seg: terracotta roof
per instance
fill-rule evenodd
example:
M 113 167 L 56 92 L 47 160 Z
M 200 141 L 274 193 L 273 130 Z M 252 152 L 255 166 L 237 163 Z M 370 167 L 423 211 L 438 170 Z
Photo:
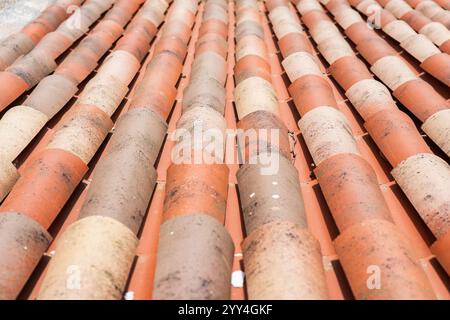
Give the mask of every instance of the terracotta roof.
M 98 0 L 56 2 L 22 30 L 0 44 L 0 299 L 450 299 L 450 248 L 450 60 L 449 1 L 301 0 L 238 1 L 216 0 Z

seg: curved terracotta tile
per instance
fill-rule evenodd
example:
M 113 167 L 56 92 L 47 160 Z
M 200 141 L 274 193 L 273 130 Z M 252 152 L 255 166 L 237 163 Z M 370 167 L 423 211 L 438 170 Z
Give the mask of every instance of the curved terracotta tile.
M 30 37 L 22 32 L 11 34 L 11 35 L 0 41 L 0 71 L 4 71 L 7 67 L 14 63 L 17 58 L 27 53 L 33 49 L 34 44 Z
M 211 34 L 206 34 L 197 40 L 196 45 L 195 53 L 195 57 L 200 55 L 206 52 L 214 52 L 226 59 L 228 51 L 228 45 L 226 40 L 214 34 L 210 33 Z
M 299 299 L 303 300 L 310 299 L 327 299 L 328 295 L 319 244 L 306 229 L 301 229 L 289 222 L 272 222 L 257 229 L 246 238 L 243 244 L 244 263 L 248 296 L 250 300 L 281 299 Z
M 448 86 L 450 86 L 450 56 L 446 53 L 439 53 L 427 58 L 426 58 L 420 66 L 427 72 L 435 77 Z
M 176 56 L 169 52 L 163 52 L 154 57 L 147 67 L 140 85 L 136 89 L 132 100 L 129 109 L 138 108 L 147 108 L 154 111 L 163 119 L 167 119 L 175 101 L 177 92 L 175 85 L 180 76 L 182 66 Z
M 293 82 L 289 88 L 289 91 L 300 114 L 304 115 L 315 108 L 321 106 L 327 106 L 337 108 L 336 101 L 330 84 L 323 76 L 311 75 L 306 75 Z
M 253 10 L 255 9 L 248 8 L 244 8 L 240 10 L 239 13 L 236 17 L 236 25 L 238 25 L 243 22 L 246 21 L 252 21 L 257 23 L 261 23 L 261 17 L 258 11 Z
M 237 43 L 235 53 L 236 57 L 236 61 L 238 61 L 247 55 L 255 55 L 259 56 L 269 62 L 269 60 L 267 53 L 267 48 L 265 42 L 261 39 L 256 36 L 252 35 L 248 35 Z
M 171 219 L 161 225 L 156 270 L 153 293 L 153 299 L 160 300 L 200 299 L 219 300 L 230 298 L 230 284 L 234 246 L 231 238 L 225 228 L 215 219 L 203 214 L 195 214 Z
M 118 50 L 111 53 L 108 57 L 103 63 L 98 72 L 98 77 L 109 76 L 113 77 L 121 81 L 127 87 L 131 82 L 140 68 L 141 67 L 140 62 L 137 58 L 128 52 L 122 50 Z M 125 68 L 122 66 L 128 66 Z
M 330 21 L 330 19 L 327 14 L 323 11 L 315 10 L 313 10 L 306 13 L 302 14 L 301 18 L 303 23 L 308 27 L 308 29 L 312 28 L 318 21 L 326 20 Z
M 390 11 L 393 15 L 399 18 L 403 16 L 407 13 L 413 11 L 414 11 L 406 2 L 399 0 L 392 0 L 388 2 L 387 2 L 385 6 L 386 9 Z
M 373 169 L 364 159 L 359 156 L 350 154 L 341 154 L 330 158 L 319 165 L 315 171 L 319 184 L 335 221 L 340 231 L 343 232 L 350 227 L 372 219 L 382 219 L 387 221 L 391 221 L 390 212 L 388 208 L 378 185 L 377 177 Z
M 320 11 L 324 11 L 324 10 L 320 3 L 316 1 L 312 0 L 304 0 L 300 1 L 297 1 L 296 7 L 298 11 L 302 14 L 304 14 L 310 11 L 315 10 Z
M 228 35 L 228 27 L 224 22 L 217 20 L 213 19 L 215 20 L 210 20 L 203 22 L 199 30 L 199 35 L 200 37 L 208 33 L 214 33 L 226 39 Z
M 128 7 L 125 11 L 125 9 L 123 1 L 119 2 L 119 3 L 106 13 L 105 18 L 107 20 L 113 21 L 114 22 L 121 26 L 125 26 L 131 17 L 132 11 L 136 11 L 140 4 L 133 1 L 128 1 L 129 3 Z
M 164 221 L 176 219 L 184 215 L 192 215 L 198 213 L 202 213 L 211 216 L 221 223 L 223 223 L 225 218 L 226 204 L 228 189 L 228 177 L 229 171 L 227 166 L 223 164 L 172 164 L 168 169 L 167 173 L 166 190 L 166 196 L 164 206 Z
M 325 6 L 331 13 L 335 14 L 340 11 L 343 10 L 348 10 L 349 8 L 349 3 L 350 3 L 355 6 L 357 6 L 363 1 L 359 0 L 349 0 L 351 1 L 343 0 L 329 0 L 325 5 Z
M 355 24 L 357 24 L 363 21 L 361 17 L 356 11 L 347 9 L 343 9 L 341 10 L 333 11 L 334 17 L 340 26 L 345 30 L 346 30 L 350 27 Z
M 130 53 L 134 57 L 139 61 L 142 61 L 147 54 L 150 48 L 150 43 L 156 33 L 156 27 L 153 34 L 147 34 L 147 32 L 144 32 L 143 27 L 135 28 L 131 31 L 127 31 L 123 37 L 118 41 L 115 48 L 115 52 L 122 51 Z
M 80 44 L 76 47 L 77 48 L 70 53 L 72 54 L 76 54 L 80 56 L 85 58 L 86 60 L 97 61 L 101 58 L 112 45 L 116 38 L 111 38 L 111 35 L 104 32 L 96 32 L 98 33 L 93 33 L 84 38 Z
M 239 83 L 236 87 L 234 94 L 238 118 L 241 119 L 252 112 L 259 111 L 268 111 L 278 115 L 279 113 L 279 107 L 276 94 L 271 84 L 262 78 L 256 77 L 251 77 Z
M 440 158 L 432 154 L 417 154 L 409 158 L 402 162 L 392 170 L 392 174 L 396 181 L 432 232 L 438 238 L 444 235 L 450 228 L 450 187 L 450 168 L 448 164 Z
M 53 74 L 43 79 L 23 103 L 23 105 L 33 108 L 45 114 L 50 119 L 58 113 L 70 100 L 74 96 L 78 90 L 77 86 L 70 80 L 60 75 Z
M 242 134 L 249 137 L 242 141 L 244 145 L 240 146 L 238 145 L 239 151 L 245 160 L 247 161 L 254 156 L 266 151 L 274 152 L 278 152 L 289 160 L 291 157 L 291 150 L 289 140 L 289 133 L 287 128 L 281 120 L 277 116 L 270 112 L 264 111 L 257 111 L 247 115 L 237 123 L 237 128 L 243 130 Z M 276 130 L 277 138 L 271 139 L 272 130 Z M 244 150 L 244 154 L 242 155 L 242 149 Z
M 431 20 L 422 14 L 416 11 L 412 10 L 402 15 L 404 16 L 396 17 L 403 20 L 409 24 L 414 30 L 418 32 L 423 27 L 431 22 Z
M 130 105 L 129 109 L 138 108 L 147 108 L 153 111 L 158 114 L 161 119 L 167 119 L 169 115 L 176 98 L 177 91 L 174 87 L 170 87 L 160 84 L 161 88 L 156 87 L 156 85 L 150 88 L 144 86 L 142 89 L 138 88 L 135 92 L 135 94 Z
M 438 21 L 444 24 L 445 26 L 448 19 L 448 12 L 444 10 L 437 4 L 432 1 L 420 1 L 415 8 L 415 9 L 434 21 Z
M 389 89 L 380 82 L 373 79 L 365 79 L 357 82 L 348 89 L 345 94 L 355 108 L 362 117 L 362 118 L 366 120 L 381 111 L 394 111 L 398 109 L 390 93 Z
M 226 60 L 218 54 L 213 52 L 207 52 L 196 56 L 194 61 L 191 67 L 191 83 L 193 79 L 204 78 L 211 78 L 216 80 L 224 86 L 226 81 L 227 73 L 227 67 Z
M 5 300 L 9 300 L 16 299 L 21 290 L 41 258 L 43 253 L 49 245 L 52 239 L 45 229 L 41 227 L 38 223 L 21 214 L 13 212 L 2 212 L 0 215 L 0 254 L 2 258 L 0 261 L 0 299 Z
M 59 65 L 55 71 L 55 74 L 65 77 L 70 80 L 76 85 L 80 84 L 84 80 L 85 80 L 90 73 L 97 67 L 97 62 L 95 59 L 86 57 L 83 53 L 76 52 L 77 48 L 71 55 L 70 55 Z
M 38 51 L 33 51 L 19 59 L 12 65 L 5 70 L 12 73 L 22 78 L 27 84 L 29 88 L 33 87 L 41 80 L 46 76 L 56 69 L 56 64 L 54 60 L 44 52 Z
M 388 112 L 384 111 L 380 111 L 367 120 L 364 125 L 370 135 L 392 166 L 395 167 L 402 161 L 419 153 L 432 153 L 432 152 L 421 136 L 414 123 L 407 115 L 399 110 L 393 110 Z
M 383 31 L 391 37 L 400 43 L 406 40 L 408 37 L 416 35 L 416 33 L 405 21 L 401 20 L 395 20 L 387 24 L 383 27 Z
M 16 106 L 6 112 L 0 122 L 0 137 L 1 159 L 10 162 L 16 159 L 17 157 L 40 131 L 49 119 L 46 115 L 39 111 L 26 106 Z
M 222 114 L 224 113 L 226 98 L 226 94 L 225 89 L 221 83 L 214 79 L 210 78 L 198 78 L 192 80 L 186 88 L 183 93 L 183 111 L 186 111 L 192 108 L 202 106 L 206 106 L 211 108 Z
M 44 52 L 54 59 L 58 57 L 68 49 L 70 48 L 74 41 L 69 37 L 61 33 L 57 32 L 51 32 L 42 38 L 42 40 L 36 45 L 35 50 L 40 50 Z
M 127 26 L 127 30 L 126 35 L 132 33 L 143 33 L 143 35 L 145 35 L 148 40 L 151 40 L 156 34 L 158 30 L 156 25 L 152 22 L 144 17 L 139 15 L 139 13 L 138 13 Z M 181 23 L 185 25 L 184 26 L 180 24 L 179 27 L 183 28 L 187 27 L 188 28 L 190 27 L 183 23 Z M 173 25 L 172 22 L 171 25 Z
M 408 53 L 421 62 L 423 62 L 428 59 L 428 58 L 441 53 L 439 49 L 426 37 L 420 34 L 414 34 L 416 35 L 410 36 L 400 43 L 401 47 L 405 49 Z
M 41 152 L 26 168 L 8 196 L 0 207 L 0 211 L 8 211 L 20 213 L 38 222 L 42 226 L 47 229 L 51 224 L 87 171 L 86 165 L 77 157 L 68 152 L 55 149 L 48 149 Z
M 412 80 L 418 79 L 417 77 L 407 64 L 405 64 L 399 57 L 395 56 L 386 56 L 379 59 L 374 63 L 370 69 L 376 76 L 392 90 L 394 91 L 402 85 Z
M 266 6 L 269 11 L 273 11 L 276 7 L 282 6 L 286 6 L 288 3 L 288 1 L 286 0 L 267 0 L 265 3 Z
M 143 4 L 141 12 L 142 12 L 142 15 L 148 17 L 149 19 L 153 19 L 157 18 L 158 20 L 155 24 L 157 27 L 163 21 L 164 17 L 164 13 L 167 9 L 169 5 L 169 1 L 153 1 L 151 2 L 147 2 Z M 150 14 L 149 16 L 147 15 Z M 156 15 L 157 17 L 154 16 Z
M 169 36 L 165 37 L 165 36 L 159 39 L 159 40 L 154 47 L 154 49 L 153 54 L 156 55 L 164 51 L 169 51 L 176 55 L 182 64 L 182 62 L 183 62 L 187 52 L 187 48 L 185 44 L 177 37 Z
M 202 22 L 208 21 L 211 20 L 216 20 L 221 21 L 227 24 L 228 22 L 228 14 L 226 10 L 226 7 L 225 9 L 214 4 L 210 2 L 207 2 L 204 7 L 204 12 Z
M 242 23 L 238 24 L 235 30 L 235 36 L 236 42 L 240 42 L 244 38 L 247 36 L 254 36 L 264 40 L 264 31 L 262 27 L 259 23 L 252 21 L 243 21 Z
M 315 58 L 311 54 L 304 52 L 297 52 L 292 54 L 285 58 L 282 62 L 283 67 L 285 70 L 291 82 L 293 82 L 299 78 L 303 76 L 312 75 L 322 76 L 322 73 Z
M 271 83 L 271 69 L 269 63 L 265 60 L 259 56 L 255 55 L 247 55 L 240 59 L 236 64 L 234 68 L 234 73 L 236 84 L 237 85 L 243 81 L 251 77 L 258 77 L 263 79 Z
M 377 37 L 377 35 L 374 30 L 368 27 L 366 22 L 362 21 L 351 24 L 348 28 L 345 29 L 345 34 L 350 38 L 353 43 L 357 45 L 364 41 L 369 41 L 369 39 L 372 39 Z M 376 49 L 376 47 L 373 48 Z
M 436 113 L 450 108 L 450 104 L 440 95 L 435 91 L 431 85 L 421 79 L 415 79 L 417 80 L 408 81 L 393 91 L 393 95 L 415 115 L 419 119 L 423 122 L 427 120 L 431 116 Z
M 167 17 L 166 21 L 169 21 L 170 19 L 175 20 L 180 20 L 191 26 L 192 26 L 195 20 L 195 14 L 191 11 L 181 7 L 182 6 L 177 6 L 179 7 L 175 7 L 170 11 L 170 15 Z
M 318 44 L 318 48 L 321 53 L 330 65 L 337 61 L 339 59 L 345 57 L 350 57 L 354 56 L 354 52 L 348 43 L 341 37 L 332 37 Z
M 431 116 L 424 122 L 422 126 L 422 130 L 444 151 L 447 155 L 450 155 L 450 125 L 449 127 L 450 119 L 450 110 L 448 109 L 437 112 Z
M 141 87 L 148 87 L 149 83 L 156 85 L 156 82 L 166 83 L 172 86 L 175 86 L 180 77 L 183 66 L 175 54 L 169 51 L 165 51 L 157 54 L 155 53 L 151 61 L 147 66 L 144 76 L 143 80 Z
M 97 151 L 107 134 L 114 125 L 106 113 L 95 106 L 77 105 L 66 114 L 55 129 L 54 133 L 46 147 L 48 149 L 58 149 L 65 150 L 80 158 L 86 164 L 88 164 Z
M 121 299 L 128 277 L 138 243 L 138 239 L 130 230 L 120 223 L 110 218 L 96 216 L 82 219 L 70 225 L 58 240 L 54 256 L 51 261 L 37 298 L 43 300 L 72 300 Z
M 239 14 L 240 10 L 247 9 L 245 8 L 250 8 L 256 11 L 260 10 L 256 2 L 254 1 L 237 1 L 236 4 L 235 9 L 237 14 Z
M 321 20 L 323 21 L 318 21 L 314 26 L 309 29 L 309 31 L 312 37 L 316 43 L 320 45 L 320 44 L 325 41 L 329 41 L 331 37 L 332 38 L 336 37 L 337 38 L 341 38 L 341 34 L 338 28 L 331 21 L 325 20 Z
M 366 66 L 361 60 L 356 57 L 343 57 L 330 65 L 329 70 L 334 79 L 335 79 L 344 90 L 348 90 L 351 86 L 358 82 L 362 80 L 369 79 L 373 79 L 372 75 L 369 71 Z
M 356 49 L 364 58 L 370 65 L 373 65 L 382 58 L 389 56 L 395 56 L 397 53 L 384 39 L 376 37 L 378 38 L 371 38 L 363 40 L 357 44 Z
M 292 33 L 296 33 L 301 34 L 303 31 L 302 27 L 295 21 L 284 21 L 284 22 L 278 25 L 274 25 L 273 29 L 276 36 L 279 39 L 287 35 Z
M 237 174 L 241 205 L 247 233 L 249 234 L 267 224 L 276 221 L 280 222 L 285 221 L 289 221 L 301 228 L 307 228 L 306 219 L 303 201 L 298 180 L 298 173 L 288 159 L 280 156 L 277 173 L 269 175 L 265 175 L 262 169 L 266 166 L 259 164 L 246 164 L 241 167 Z
M 50 29 L 43 24 L 42 24 L 38 22 L 31 22 L 22 29 L 21 32 L 25 34 L 29 37 L 30 37 L 32 41 L 36 44 L 48 33 L 51 31 Z
M 226 121 L 222 114 L 213 109 L 208 107 L 196 106 L 185 111 L 177 123 L 177 131 L 174 137 L 176 144 L 172 151 L 172 156 L 183 163 L 195 161 L 206 164 L 215 163 L 223 163 L 225 154 L 226 140 Z
M 434 43 L 438 46 L 440 46 L 450 39 L 450 31 L 441 24 L 437 22 L 431 22 L 419 30 L 419 33 L 424 35 Z
M 58 4 L 57 4 L 47 7 L 35 21 L 45 21 L 45 24 L 51 28 L 51 30 L 53 30 L 57 28 L 60 23 L 66 19 L 67 15 L 67 10 Z M 73 3 L 75 4 L 78 2 L 76 1 Z
M 134 145 L 124 146 L 109 153 L 97 164 L 86 198 L 85 202 L 80 212 L 79 220 L 89 216 L 99 216 L 112 218 L 120 222 L 136 234 L 138 233 L 156 182 L 156 172 L 149 161 L 143 154 L 138 146 Z
M 382 220 L 371 220 L 361 224 L 355 225 L 344 232 L 334 242 L 337 253 L 356 299 L 436 299 L 425 274 L 412 254 L 413 251 L 406 237 L 398 231 L 392 223 Z M 376 285 L 376 280 L 379 280 L 379 290 Z
M 295 33 L 291 33 L 284 36 L 284 37 L 280 38 L 278 44 L 283 57 L 287 57 L 293 53 L 298 52 L 305 52 L 313 54 L 312 46 L 311 45 L 307 38 L 304 34 Z
M 387 10 L 383 9 L 380 12 L 380 23 L 381 27 L 383 27 L 390 23 L 390 22 L 395 21 L 396 21 L 396 17 Z
M 309 150 L 316 165 L 318 165 L 323 161 L 337 154 L 348 153 L 359 155 L 359 151 L 350 126 L 345 116 L 339 111 L 334 108 L 326 106 L 320 106 L 306 113 L 300 120 L 298 124 Z
M 24 92 L 28 89 L 28 84 L 20 77 L 10 72 L 0 72 L 0 84 L 2 84 L 0 87 L 0 111 L 4 109 L 9 105 Z
M 80 44 L 86 42 L 90 42 L 92 38 L 102 40 L 102 42 L 107 40 L 113 41 L 121 36 L 123 32 L 123 26 L 114 21 L 105 18 L 101 21 L 93 28 L 92 33 L 88 35 L 85 39 L 82 40 Z M 116 6 L 123 2 L 117 2 Z M 99 32 L 99 35 L 95 34 Z M 110 12 L 112 11 L 107 11 Z
M 114 113 L 128 92 L 128 87 L 122 83 L 122 81 L 112 76 L 104 76 L 99 78 L 95 78 L 88 83 L 85 87 L 77 100 L 77 104 L 84 105 L 89 105 L 97 107 L 111 117 Z
M 287 2 L 278 6 L 275 8 L 270 9 L 270 5 L 266 2 L 266 6 L 269 12 L 268 16 L 270 21 L 273 25 L 280 24 L 283 20 L 288 21 L 286 20 L 291 20 L 294 15 L 293 14 L 289 8 Z M 256 22 L 261 23 L 260 19 Z M 298 18 L 297 21 L 298 23 Z
M 140 150 L 151 164 L 155 163 L 166 135 L 167 128 L 167 124 L 157 116 L 158 115 L 151 110 L 144 108 L 137 108 L 128 111 L 124 115 L 120 117 L 115 126 L 114 133 L 108 144 L 108 153 L 113 153 L 129 146 L 134 145 L 138 146 Z

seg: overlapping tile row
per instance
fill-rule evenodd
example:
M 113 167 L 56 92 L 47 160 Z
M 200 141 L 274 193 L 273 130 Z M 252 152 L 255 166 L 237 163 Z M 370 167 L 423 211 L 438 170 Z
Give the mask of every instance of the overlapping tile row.
M 51 262 L 38 298 L 45 299 L 121 299 L 135 255 L 138 242 L 137 236 L 152 195 L 156 182 L 156 172 L 154 165 L 164 141 L 167 129 L 166 119 L 175 101 L 175 86 L 179 78 L 197 8 L 197 2 L 176 0 L 169 10 L 161 35 L 155 44 L 150 62 L 126 112 L 118 120 L 105 154 L 97 164 L 83 205 L 77 222 L 71 224 L 58 241 L 55 255 Z M 156 15 L 162 18 L 167 5 L 166 1 L 147 1 L 137 19 L 146 25 L 145 18 L 146 14 Z M 63 271 L 73 265 L 78 266 L 84 278 L 78 291 L 66 288 L 67 274 Z M 149 51 L 149 41 L 146 46 L 140 43 L 140 52 Z M 152 25 L 155 30 L 157 25 Z
M 387 88 L 373 78 L 368 69 L 351 53 L 339 59 L 343 61 L 348 60 L 353 68 L 339 71 L 343 64 L 338 60 L 330 66 L 332 75 L 345 91 L 346 95 L 365 121 L 364 126 L 393 168 L 392 175 L 424 221 L 438 240 L 431 248 L 443 266 L 449 271 L 449 256 L 443 248 L 450 246 L 448 236 L 450 225 L 450 167 L 447 162 L 432 153 L 430 149 L 416 128 L 411 118 L 397 108 Z M 357 33 L 348 30 L 359 28 L 364 28 L 365 23 L 361 21 L 350 22 L 336 18 L 352 41 L 359 45 Z M 329 1 L 327 5 L 335 17 L 350 16 L 349 8 L 345 6 L 335 6 Z M 387 68 L 385 72 L 390 73 L 397 65 L 393 63 L 392 68 Z M 443 125 L 448 127 L 450 122 Z M 365 33 L 372 34 L 370 30 Z M 336 32 L 336 37 L 341 37 Z M 355 68 L 356 64 L 361 67 Z M 377 61 L 382 61 L 383 57 Z
M 11 228 L 0 230 L 2 260 L 0 264 L 0 285 L 2 298 L 15 298 L 50 243 L 52 237 L 46 232 L 88 169 L 88 164 L 114 124 L 110 118 L 128 90 L 128 86 L 140 68 L 142 57 L 136 54 L 143 45 L 141 41 L 134 41 L 135 37 L 144 34 L 149 44 L 155 35 L 156 27 L 162 22 L 167 3 L 156 0 L 147 2 L 129 26 L 113 52 L 109 54 L 94 78 L 88 82 L 79 100 L 61 119 L 45 146 L 30 159 L 17 182 L 0 207 L 0 214 L 5 221 L 21 221 L 14 224 L 18 232 L 11 233 Z M 112 9 L 110 18 L 121 16 L 125 25 L 143 1 L 139 0 L 133 3 L 124 1 L 118 3 L 118 10 Z M 79 228 L 87 230 L 96 224 L 105 227 L 98 219 L 92 218 L 92 224 L 81 222 Z M 121 98 L 110 100 L 106 97 L 121 94 Z M 99 99 L 99 92 L 103 93 L 106 99 Z M 117 28 L 121 29 L 120 25 L 116 24 Z M 153 24 L 154 18 L 158 21 Z M 77 249 L 84 250 L 83 246 Z M 14 255 L 8 254 L 13 251 Z
M 69 48 L 74 42 L 80 38 L 87 32 L 89 28 L 105 11 L 111 7 L 113 0 L 102 1 L 98 0 L 89 0 L 66 20 L 54 31 L 49 33 L 28 53 L 22 56 L 0 73 L 0 111 L 3 110 L 26 91 L 34 87 L 41 80 L 55 70 L 57 66 L 55 60 L 58 56 Z
M 339 109 L 330 82 L 320 69 L 317 58 L 306 40 L 306 36 L 288 7 L 282 1 L 271 11 L 270 15 L 275 31 L 278 25 L 296 25 L 297 40 L 295 46 L 290 46 L 288 51 L 282 44 L 284 34 L 278 39 L 284 59 L 282 63 L 291 82 L 289 90 L 301 117 L 298 125 L 316 166 L 315 173 L 319 185 L 340 233 L 334 241 L 335 248 L 356 299 L 433 299 L 434 294 L 426 276 L 414 255 L 414 249 L 408 244 L 408 239 L 393 222 L 390 211 L 379 187 L 375 171 L 360 151 L 348 120 Z M 356 59 L 339 70 L 349 79 L 361 74 L 352 72 L 361 62 L 357 60 L 351 48 L 325 13 L 319 2 L 312 0 L 299 0 L 296 4 L 298 10 L 320 52 L 332 68 L 342 59 Z M 381 288 L 375 289 L 368 284 L 368 275 L 372 267 L 379 271 Z
M 97 66 L 99 61 L 121 35 L 125 26 L 137 10 L 141 1 L 126 1 L 122 0 L 117 2 L 108 13 L 96 26 L 60 64 L 56 69 L 54 73 L 42 79 L 22 104 L 9 109 L 0 121 L 0 162 L 2 162 L 0 175 L 6 177 L 1 181 L 0 192 L 0 199 L 4 198 L 11 189 L 18 177 L 17 173 L 12 163 L 38 134 L 48 121 L 54 117 L 72 98 L 76 93 L 81 82 L 85 80 Z M 95 104 L 105 96 L 103 88 L 116 84 L 110 81 L 91 86 L 82 92 L 78 104 Z M 55 58 L 62 52 L 66 50 L 68 43 L 59 41 L 49 42 L 43 40 L 35 50 L 40 50 L 44 54 Z M 123 91 L 127 89 L 120 85 L 119 92 L 110 93 L 108 98 L 113 102 L 117 99 L 121 102 Z M 104 6 L 102 10 L 106 11 L 110 6 Z
M 15 33 L 0 41 L 0 72 L 3 71 L 21 56 L 25 55 L 29 52 L 50 32 L 55 31 L 58 26 L 72 13 L 74 12 L 74 7 L 82 4 L 85 0 L 57 0 L 54 4 L 47 7 L 36 19 L 29 23 L 19 32 Z M 51 36 L 46 38 L 48 42 L 51 38 L 55 39 L 57 36 Z
M 435 45 L 439 46 L 450 40 L 450 31 L 444 26 L 437 22 L 430 22 L 419 29 L 418 33 L 403 20 L 398 20 L 391 14 L 380 6 L 376 0 L 355 0 L 350 2 L 356 9 L 372 20 L 375 28 L 380 28 L 391 37 L 400 44 L 400 46 L 419 62 L 422 69 L 448 86 L 450 86 L 450 55 L 446 52 L 441 52 Z M 396 51 L 385 41 L 374 32 L 368 31 L 359 35 L 358 47 L 367 55 L 368 49 L 375 45 L 380 48 L 384 49 L 383 55 L 397 55 Z M 348 15 L 353 15 L 353 19 L 349 23 L 355 22 L 359 20 L 360 25 L 354 25 L 350 31 L 354 34 L 358 32 L 362 32 L 363 28 L 371 28 L 355 13 L 350 13 L 353 11 L 346 11 Z M 378 58 L 378 56 L 370 56 L 370 58 Z
M 417 75 L 417 73 L 399 56 L 392 54 L 392 48 L 386 45 L 385 41 L 378 37 L 359 17 L 346 1 L 339 2 L 328 2 L 328 6 L 335 15 L 336 20 L 342 25 L 351 41 L 355 44 L 358 51 L 371 66 L 370 70 L 386 85 L 391 89 L 394 96 L 411 112 L 423 123 L 422 130 L 448 155 L 450 155 L 450 103 L 428 83 Z M 448 62 L 442 70 L 445 72 L 448 68 Z M 377 45 L 368 45 L 372 42 Z M 367 37 L 370 41 L 364 41 Z
M 441 51 L 450 54 L 450 40 L 448 28 L 439 22 L 433 22 L 420 14 L 413 11 L 409 11 L 405 13 L 395 9 L 397 5 L 395 1 L 387 7 L 388 2 L 376 0 L 379 5 L 385 7 L 380 12 L 381 23 L 384 31 L 385 32 L 398 41 L 400 41 L 413 34 L 410 29 L 412 29 L 418 33 L 425 36 L 441 49 Z M 351 5 L 354 6 L 359 10 L 359 8 L 367 10 L 362 4 L 358 4 L 358 2 L 350 1 Z M 374 5 L 375 10 L 379 10 Z
M 406 7 L 407 12 L 403 14 L 400 18 L 406 22 L 417 31 L 424 34 L 440 46 L 441 50 L 450 54 L 450 42 L 447 37 L 447 33 L 443 32 L 443 26 L 449 29 L 450 25 L 450 11 L 449 13 L 450 3 L 446 0 L 438 0 L 441 2 L 441 6 L 446 7 L 445 10 L 441 10 L 434 1 L 420 1 L 414 0 L 406 2 L 417 10 L 410 10 Z M 379 3 L 394 14 L 396 13 L 395 8 L 395 2 L 392 9 L 392 4 L 386 8 L 387 3 Z M 442 42 L 440 44 L 436 42 Z
M 430 0 L 407 0 L 403 1 L 395 0 L 383 0 L 384 6 L 398 17 L 413 24 L 420 23 L 427 21 L 432 21 L 439 22 L 449 29 L 450 25 L 450 13 L 448 10 L 449 4 L 447 0 L 439 0 L 442 5 Z M 446 7 L 445 10 L 441 5 Z
M 206 0 L 203 5 L 201 25 L 199 29 L 194 58 L 190 71 L 190 78 L 182 96 L 182 112 L 174 132 L 170 135 L 175 141 L 172 156 L 172 164 L 168 167 L 165 188 L 165 198 L 160 232 L 153 292 L 153 299 L 159 300 L 172 299 L 230 299 L 230 284 L 234 247 L 232 239 L 223 225 L 225 220 L 229 170 L 224 162 L 225 140 L 219 149 L 208 150 L 208 132 L 215 130 L 224 138 L 226 123 L 223 116 L 225 107 L 225 86 L 227 70 L 228 3 L 224 0 Z
M 239 153 L 245 161 L 238 171 L 237 176 L 240 201 L 247 235 L 242 245 L 248 299 L 328 299 L 328 294 L 319 242 L 308 230 L 297 169 L 292 164 L 288 131 L 280 116 L 280 110 L 277 95 L 272 84 L 271 71 L 262 20 L 262 13 L 256 0 L 242 0 L 236 2 L 236 41 L 235 90 L 234 97 L 238 120 L 237 127 L 243 131 L 238 134 Z M 270 168 L 262 161 L 263 157 L 270 158 L 276 163 L 276 167 Z M 287 31 L 283 28 L 277 32 Z

